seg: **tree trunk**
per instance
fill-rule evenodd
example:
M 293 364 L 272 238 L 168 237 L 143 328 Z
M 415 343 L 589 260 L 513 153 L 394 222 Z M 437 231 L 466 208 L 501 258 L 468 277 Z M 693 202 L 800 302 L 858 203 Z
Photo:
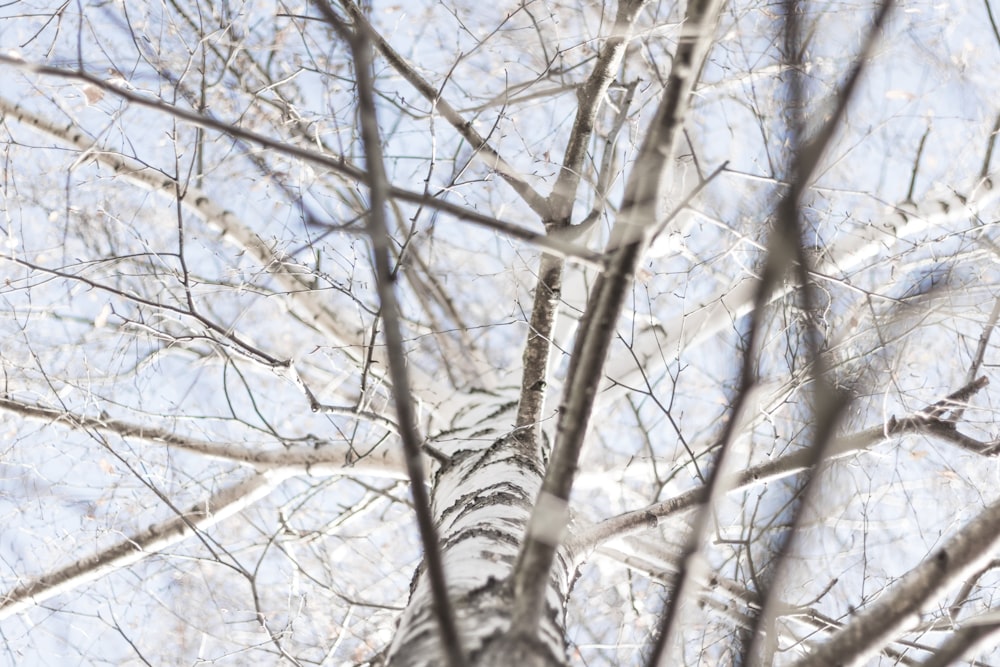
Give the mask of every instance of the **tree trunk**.
M 470 665 L 567 665 L 565 633 L 565 604 L 572 576 L 570 558 L 558 557 L 548 581 L 547 609 L 535 638 L 509 636 L 513 591 L 509 579 L 533 507 L 541 485 L 542 472 L 531 459 L 519 453 L 514 437 L 501 437 L 485 449 L 460 450 L 453 455 L 450 465 L 440 470 L 433 481 L 432 508 L 441 539 L 441 547 L 449 589 L 463 646 Z M 444 664 L 429 582 L 422 564 L 411 587 L 411 596 L 389 652 L 388 663 L 391 667 L 409 667 Z

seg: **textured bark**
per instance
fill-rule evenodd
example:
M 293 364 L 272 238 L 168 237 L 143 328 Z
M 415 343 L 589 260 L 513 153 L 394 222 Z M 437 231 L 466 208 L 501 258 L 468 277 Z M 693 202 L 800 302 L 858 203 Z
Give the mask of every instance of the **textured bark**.
M 564 627 L 565 603 L 572 575 L 570 558 L 559 558 L 549 578 L 546 610 L 535 639 L 506 636 L 510 626 L 513 592 L 508 580 L 541 482 L 541 470 L 536 467 L 532 457 L 521 455 L 505 436 L 484 449 L 459 451 L 453 455 L 451 465 L 437 473 L 431 506 L 441 539 L 441 551 L 462 644 L 472 665 L 566 665 Z M 443 657 L 433 610 L 433 601 L 424 566 L 419 568 L 412 587 L 411 597 L 389 653 L 388 664 L 393 667 L 441 664 Z

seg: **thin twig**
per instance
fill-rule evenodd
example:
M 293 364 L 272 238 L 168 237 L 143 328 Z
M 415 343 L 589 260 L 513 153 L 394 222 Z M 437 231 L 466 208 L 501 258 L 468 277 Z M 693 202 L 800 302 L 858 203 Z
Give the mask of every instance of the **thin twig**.
M 366 182 L 367 173 L 346 161 L 342 156 L 331 156 L 283 142 L 253 131 L 172 105 L 162 101 L 109 83 L 98 77 L 85 72 L 29 63 L 0 54 L 0 64 L 16 67 L 31 72 L 84 82 L 116 95 L 135 104 L 167 113 L 195 126 L 217 131 L 323 167 L 357 182 Z M 463 220 L 491 228 L 536 244 L 561 256 L 574 257 L 578 256 L 589 263 L 600 264 L 600 257 L 569 242 L 547 242 L 543 233 L 533 232 L 513 223 L 498 220 L 444 200 L 437 199 L 424 193 L 413 191 L 390 185 L 387 194 L 391 198 L 436 209 Z M 23 107 L 0 98 L 0 111 L 14 112 L 16 117 L 43 129 L 39 124 L 45 122 Z M 81 138 L 81 132 L 69 125 L 62 134 L 75 141 Z M 162 185 L 164 189 L 173 188 L 173 180 L 165 179 Z
M 504 159 L 474 127 L 473 123 L 467 120 L 446 101 L 438 90 L 416 72 L 405 60 L 374 28 L 358 5 L 350 0 L 342 0 L 342 4 L 353 22 L 358 35 L 364 34 L 392 67 L 422 95 L 470 144 L 475 151 L 477 157 L 509 183 L 531 209 L 544 221 L 551 217 L 548 203 L 524 178 L 519 172 Z
M 958 432 L 953 423 L 942 413 L 935 414 L 935 407 L 944 404 L 953 405 L 966 402 L 989 383 L 984 376 L 967 384 L 955 392 L 904 417 L 890 417 L 886 422 L 855 433 L 835 438 L 825 453 L 825 461 L 841 458 L 869 450 L 874 446 L 889 439 L 910 434 L 924 434 L 937 437 L 982 456 L 996 456 L 997 443 L 977 441 Z M 707 485 L 701 485 L 672 498 L 606 519 L 579 531 L 566 541 L 566 548 L 579 559 L 591 550 L 613 540 L 656 528 L 665 519 L 705 503 L 709 495 Z M 814 463 L 811 449 L 805 448 L 727 476 L 721 486 L 730 492 L 785 478 L 809 470 Z

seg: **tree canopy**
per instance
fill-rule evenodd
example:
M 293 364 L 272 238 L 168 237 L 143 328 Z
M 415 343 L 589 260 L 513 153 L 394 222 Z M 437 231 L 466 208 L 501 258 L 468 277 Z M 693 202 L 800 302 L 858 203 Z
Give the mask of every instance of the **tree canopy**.
M 21 1 L 0 6 L 2 208 L 0 518 L 0 631 L 8 664 L 777 665 L 1000 663 L 995 641 L 1000 531 L 995 327 L 1000 314 L 995 160 L 1000 34 L 990 0 L 833 2 L 730 0 L 582 2 L 256 2 L 173 0 L 162 3 Z

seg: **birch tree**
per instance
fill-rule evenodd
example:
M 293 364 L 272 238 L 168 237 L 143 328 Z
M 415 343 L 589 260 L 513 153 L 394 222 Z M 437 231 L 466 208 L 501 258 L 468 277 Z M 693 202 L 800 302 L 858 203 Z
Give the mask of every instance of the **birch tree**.
M 995 81 L 1000 39 L 991 2 L 764 3 L 736 0 L 359 4 L 352 0 L 148 3 L 27 0 L 0 7 L 3 205 L 0 493 L 0 625 L 8 664 L 722 665 L 997 664 L 1000 510 L 993 410 L 1000 293 L 993 148 L 1000 123 Z

